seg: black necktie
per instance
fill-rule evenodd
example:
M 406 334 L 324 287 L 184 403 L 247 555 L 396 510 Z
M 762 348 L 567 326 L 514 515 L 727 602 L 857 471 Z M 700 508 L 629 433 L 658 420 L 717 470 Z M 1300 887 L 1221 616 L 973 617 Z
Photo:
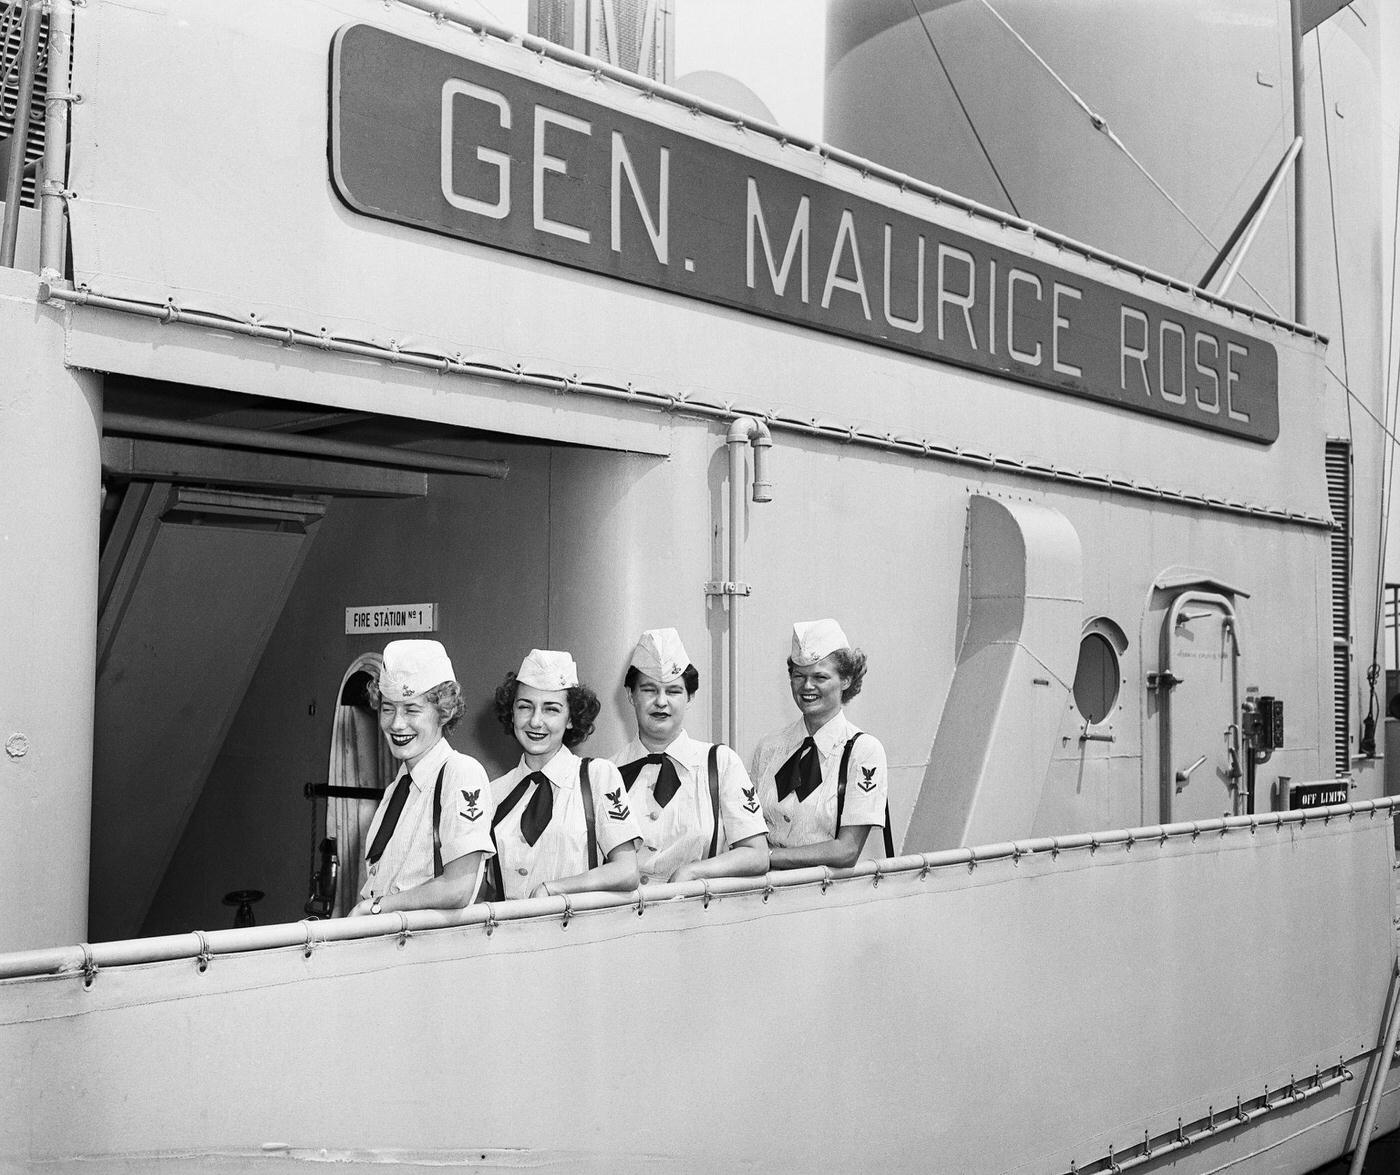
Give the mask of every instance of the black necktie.
M 536 784 L 535 790 L 526 804 L 520 823 L 521 835 L 528 845 L 534 846 L 552 818 L 553 806 L 552 785 L 548 777 L 541 772 L 532 772 L 524 782 Z
M 396 785 L 367 855 L 370 864 L 377 864 L 394 832 L 406 801 L 411 783 L 411 775 L 405 772 Z
M 774 777 L 779 800 L 783 799 L 790 793 L 795 792 L 799 801 L 804 801 L 821 783 L 819 758 L 814 741 L 809 735 L 795 753 L 777 770 Z
M 653 792 L 654 797 L 659 807 L 664 809 L 682 785 L 674 764 L 670 757 L 663 753 L 653 753 L 632 762 L 620 768 L 620 773 L 629 791 L 645 765 L 654 764 L 659 766 L 659 772 Z

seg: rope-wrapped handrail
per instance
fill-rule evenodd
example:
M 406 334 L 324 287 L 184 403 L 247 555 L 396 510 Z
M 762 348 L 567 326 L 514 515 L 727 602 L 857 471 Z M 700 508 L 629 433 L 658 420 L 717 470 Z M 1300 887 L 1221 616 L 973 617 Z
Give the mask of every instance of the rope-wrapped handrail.
M 724 877 L 648 886 L 645 892 L 593 892 L 474 905 L 459 911 L 414 911 L 330 920 L 305 920 L 293 923 L 84 944 L 0 955 L 0 980 L 57 976 L 93 977 L 106 968 L 186 959 L 205 960 L 238 953 L 315 946 L 362 939 L 396 939 L 402 946 L 410 935 L 423 931 L 483 927 L 489 934 L 504 924 L 548 917 L 576 918 L 581 914 L 622 908 L 639 917 L 672 898 L 695 899 L 702 910 L 721 897 L 755 894 L 768 898 L 786 890 L 816 888 L 824 894 L 862 883 L 873 889 L 878 881 L 911 875 L 920 880 L 942 869 L 974 870 L 1003 861 L 1018 867 L 1029 856 L 1055 861 L 1066 853 L 1098 851 L 1111 846 L 1165 845 L 1172 841 L 1199 842 L 1205 834 L 1251 833 L 1367 816 L 1392 818 L 1400 804 L 1399 796 L 1308 809 L 1010 841 L 863 861 L 850 868 L 813 867 L 772 872 L 755 877 Z
M 933 442 L 928 438 L 895 436 L 885 431 L 815 418 L 797 418 L 731 401 L 717 403 L 672 393 L 526 370 L 520 364 L 505 367 L 430 351 L 408 351 L 398 347 L 186 308 L 173 315 L 171 304 L 144 302 L 41 281 L 38 294 L 40 302 L 55 301 L 229 333 L 273 342 L 282 347 L 305 345 L 319 350 L 450 375 L 498 381 L 561 395 L 576 395 L 632 404 L 667 412 L 729 424 L 746 415 L 765 422 L 771 430 L 930 460 L 1044 482 L 1068 483 L 1156 502 L 1168 499 L 1194 509 L 1328 531 L 1334 529 L 1333 519 L 1275 505 L 1244 503 L 1086 470 L 1075 470 Z

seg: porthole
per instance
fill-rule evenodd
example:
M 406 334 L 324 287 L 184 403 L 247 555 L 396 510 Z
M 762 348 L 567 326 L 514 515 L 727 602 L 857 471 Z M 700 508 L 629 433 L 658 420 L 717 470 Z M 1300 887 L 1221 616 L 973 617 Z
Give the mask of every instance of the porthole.
M 1121 683 L 1119 652 L 1114 643 L 1101 631 L 1092 630 L 1085 633 L 1081 641 L 1073 688 L 1074 699 L 1079 712 L 1086 722 L 1091 725 L 1103 722 L 1113 710 L 1117 702 Z

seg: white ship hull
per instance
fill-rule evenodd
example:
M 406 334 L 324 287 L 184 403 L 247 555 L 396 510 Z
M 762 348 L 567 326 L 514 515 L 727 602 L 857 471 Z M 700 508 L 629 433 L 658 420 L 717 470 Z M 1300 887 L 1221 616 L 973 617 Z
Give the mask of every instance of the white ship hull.
M 1300 821 L 1268 818 L 1125 832 L 869 863 L 832 882 L 815 869 L 762 882 L 711 882 L 711 894 L 671 900 L 681 886 L 646 892 L 646 901 L 600 895 L 475 908 L 456 926 L 444 915 L 381 916 L 372 923 L 308 923 L 3 957 L 0 972 L 49 971 L 3 981 L 0 1077 L 8 1108 L 0 1129 L 0 1171 L 255 1170 L 283 1160 L 500 1170 L 1081 1172 L 1120 1169 L 1302 1173 L 1339 1154 L 1360 1123 L 1394 970 L 1393 833 L 1387 806 Z M 1378 1127 L 1400 1120 L 1400 1101 L 1388 1066 Z

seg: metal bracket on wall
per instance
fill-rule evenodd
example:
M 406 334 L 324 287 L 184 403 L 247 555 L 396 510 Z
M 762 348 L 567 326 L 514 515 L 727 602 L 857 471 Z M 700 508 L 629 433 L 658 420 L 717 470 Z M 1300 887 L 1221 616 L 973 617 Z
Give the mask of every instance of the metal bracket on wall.
M 752 589 L 751 585 L 742 581 L 726 581 L 715 580 L 704 582 L 704 592 L 706 596 L 751 596 Z

